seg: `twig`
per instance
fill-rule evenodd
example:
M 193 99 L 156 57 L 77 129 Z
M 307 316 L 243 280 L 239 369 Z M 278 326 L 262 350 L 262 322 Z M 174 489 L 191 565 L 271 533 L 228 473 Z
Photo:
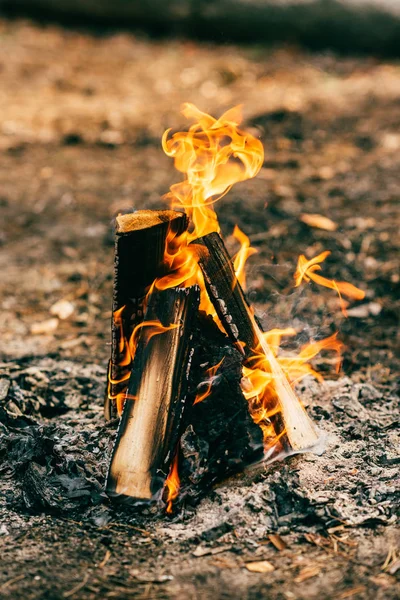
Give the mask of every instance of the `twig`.
M 127 528 L 132 529 L 141 533 L 148 536 L 151 536 L 151 532 L 150 532 L 146 530 L 129 524 L 119 523 L 110 523 L 105 526 L 101 529 L 110 529 L 118 527 L 123 527 Z
M 9 580 L 0 586 L 0 590 L 4 590 L 9 587 L 14 583 L 23 579 L 27 576 L 25 575 L 20 575 L 18 576 L 13 578 Z
M 67 598 L 73 595 L 85 586 L 89 578 L 89 574 L 86 574 L 83 581 L 78 584 L 73 588 L 69 591 L 64 593 L 62 597 Z
M 387 556 L 381 568 L 382 571 L 386 571 L 391 564 L 391 563 L 396 561 L 396 551 L 395 547 L 391 546 L 390 545 L 389 550 Z
M 105 555 L 103 559 L 99 565 L 98 564 L 99 568 L 104 568 L 104 567 L 107 563 L 111 556 L 111 554 L 110 550 L 107 550 Z

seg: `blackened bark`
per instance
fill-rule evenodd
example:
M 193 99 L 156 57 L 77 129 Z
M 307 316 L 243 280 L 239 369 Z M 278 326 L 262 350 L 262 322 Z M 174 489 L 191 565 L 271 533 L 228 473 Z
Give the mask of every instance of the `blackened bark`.
M 220 331 L 211 318 L 199 313 L 195 338 L 195 356 L 191 378 L 193 399 L 204 391 L 205 387 L 210 385 L 207 370 L 223 361 L 211 381 L 210 393 L 207 397 L 193 405 L 187 414 L 185 430 L 180 441 L 180 452 L 179 469 L 182 485 L 181 498 L 189 497 L 193 500 L 205 493 L 213 483 L 243 469 L 250 463 L 263 459 L 263 436 L 261 428 L 255 423 L 250 415 L 248 403 L 243 395 L 240 384 L 242 376 L 242 356 L 227 337 Z

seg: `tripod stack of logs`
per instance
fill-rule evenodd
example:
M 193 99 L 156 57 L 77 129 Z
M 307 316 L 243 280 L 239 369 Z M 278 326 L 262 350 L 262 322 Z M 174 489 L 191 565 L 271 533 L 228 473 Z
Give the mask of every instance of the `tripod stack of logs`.
M 188 225 L 186 214 L 170 210 L 159 211 L 144 210 L 118 217 L 116 234 L 112 332 L 112 347 L 104 414 L 108 420 L 120 413 L 120 420 L 106 483 L 106 491 L 112 497 L 138 503 L 162 499 L 173 461 L 178 460 L 181 487 L 180 498 L 197 499 L 213 484 L 264 457 L 263 431 L 250 415 L 248 403 L 241 390 L 242 367 L 261 351 L 265 356 L 275 382 L 275 392 L 270 399 L 271 421 L 281 446 L 288 450 L 299 451 L 315 445 L 317 434 L 306 412 L 296 398 L 273 354 L 264 341 L 260 327 L 248 305 L 245 295 L 236 277 L 231 259 L 219 234 L 214 232 L 192 242 L 192 249 L 202 271 L 207 291 L 224 330 L 217 326 L 212 317 L 199 310 L 200 290 L 197 285 L 159 290 L 153 286 L 156 279 L 168 274 L 169 264 L 165 259 L 167 237 L 183 235 Z M 150 327 L 142 326 L 129 350 L 129 341 L 140 323 L 158 323 L 163 332 L 149 336 Z M 210 378 L 210 369 L 219 365 L 215 375 Z M 198 401 L 199 393 L 206 388 L 208 392 Z

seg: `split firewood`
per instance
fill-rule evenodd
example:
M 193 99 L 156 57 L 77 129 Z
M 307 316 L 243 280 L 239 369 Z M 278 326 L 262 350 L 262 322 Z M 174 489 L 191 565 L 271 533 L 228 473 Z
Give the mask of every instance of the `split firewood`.
M 304 408 L 298 400 L 274 354 L 264 338 L 262 330 L 248 304 L 244 293 L 236 277 L 231 259 L 219 234 L 214 232 L 192 242 L 195 247 L 207 290 L 216 311 L 228 335 L 243 354 L 248 364 L 255 355 L 264 354 L 268 367 L 273 379 L 275 392 L 269 400 L 269 411 L 275 413 L 271 418 L 277 435 L 281 435 L 281 442 L 289 449 L 296 451 L 303 450 L 312 446 L 317 442 L 318 436 L 313 425 Z
M 105 416 L 108 421 L 115 413 L 115 399 L 126 391 L 131 367 L 131 362 L 128 352 L 128 342 L 135 326 L 143 320 L 143 304 L 148 290 L 156 278 L 165 274 L 166 267 L 164 258 L 167 236 L 178 236 L 187 229 L 187 219 L 185 214 L 170 210 L 141 210 L 136 212 L 118 216 L 116 226 L 114 275 L 111 360 L 109 364 L 108 383 L 105 401 Z
M 199 312 L 194 338 L 195 344 L 195 351 L 190 380 L 192 397 L 195 403 L 187 410 L 185 420 L 186 426 L 180 441 L 179 471 L 181 479 L 181 496 L 195 500 L 214 483 L 234 473 L 242 470 L 249 464 L 263 459 L 263 434 L 261 429 L 253 420 L 249 412 L 249 405 L 241 390 L 242 366 L 242 356 L 228 337 L 221 332 L 211 317 Z
M 175 288 L 153 292 L 150 297 L 145 316 L 145 322 L 159 321 L 158 331 L 143 326 L 135 354 L 125 403 L 112 456 L 106 487 L 106 491 L 113 496 L 132 497 L 139 500 L 147 501 L 159 496 L 163 489 L 179 439 L 183 412 L 187 402 L 187 390 L 192 354 L 193 318 L 197 314 L 199 303 L 199 287 L 193 286 L 189 288 Z

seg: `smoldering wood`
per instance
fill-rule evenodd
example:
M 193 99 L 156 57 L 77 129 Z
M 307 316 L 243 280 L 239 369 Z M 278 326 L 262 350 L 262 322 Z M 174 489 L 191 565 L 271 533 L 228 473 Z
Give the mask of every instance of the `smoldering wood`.
M 109 365 L 107 390 L 105 397 L 105 417 L 108 421 L 115 413 L 115 406 L 111 399 L 126 390 L 131 366 L 130 362 L 123 361 L 123 354 L 120 346 L 122 337 L 128 341 L 134 328 L 143 318 L 143 301 L 150 286 L 156 278 L 165 274 L 166 267 L 164 261 L 166 238 L 169 232 L 173 235 L 179 235 L 184 232 L 187 227 L 187 217 L 182 213 L 170 210 L 153 211 L 149 210 L 142 210 L 117 217 L 116 230 L 114 270 L 112 333 L 111 359 Z M 114 313 L 125 306 L 120 317 L 120 324 L 115 322 Z
M 128 387 L 128 391 L 112 455 L 106 487 L 106 491 L 112 496 L 129 497 L 145 501 L 150 500 L 161 493 L 171 465 L 181 431 L 180 427 L 184 410 L 187 403 L 188 383 L 192 355 L 193 319 L 199 308 L 199 287 L 193 286 L 185 289 L 175 288 L 152 292 L 145 316 L 145 320 L 159 320 L 164 327 L 172 326 L 176 327 L 155 335 L 148 339 L 144 327 L 138 343 Z
M 220 331 L 211 317 L 199 312 L 195 336 L 195 356 L 190 380 L 192 399 L 205 388 L 198 383 L 207 381 L 207 370 L 223 361 L 213 378 L 210 393 L 204 400 L 195 404 L 187 411 L 185 419 L 186 426 L 180 441 L 179 471 L 181 479 L 181 498 L 198 499 L 215 482 L 243 469 L 249 464 L 259 460 L 263 457 L 263 436 L 261 428 L 251 418 L 247 401 L 244 397 L 240 385 L 242 374 L 242 356 L 227 336 Z
M 250 366 L 253 356 L 262 352 L 266 357 L 274 382 L 274 392 L 269 393 L 268 402 L 268 409 L 271 414 L 270 418 L 276 433 L 280 438 L 281 443 L 288 449 L 297 451 L 306 449 L 316 444 L 318 436 L 312 423 L 305 410 L 296 397 L 283 371 L 270 348 L 263 337 L 261 328 L 249 306 L 242 288 L 236 276 L 232 262 L 221 237 L 216 231 L 191 242 L 195 249 L 204 278 L 207 291 L 224 328 L 231 340 L 242 353 Z

